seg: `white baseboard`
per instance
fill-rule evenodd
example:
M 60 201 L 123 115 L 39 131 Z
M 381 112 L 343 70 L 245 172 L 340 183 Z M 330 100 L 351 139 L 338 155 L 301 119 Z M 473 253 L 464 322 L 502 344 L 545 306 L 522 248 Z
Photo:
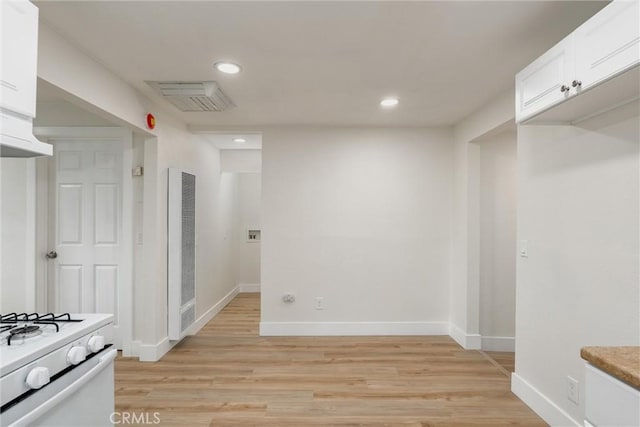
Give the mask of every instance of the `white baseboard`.
M 260 336 L 267 336 L 369 336 L 376 335 L 380 336 L 387 335 L 448 335 L 448 322 L 260 322 Z
M 242 293 L 259 293 L 260 291 L 260 285 L 259 283 L 255 284 L 248 284 L 240 283 L 242 284 L 238 284 L 239 292 Z
M 552 426 L 561 426 L 565 427 L 572 426 L 579 426 L 583 425 L 575 420 L 543 394 L 516 373 L 512 373 L 511 380 L 511 388 L 512 392 L 541 417 L 545 421 Z
M 143 362 L 155 362 L 161 359 L 173 346 L 180 341 L 170 341 L 167 336 L 163 339 L 155 344 L 140 344 L 139 349 L 139 360 Z
M 171 341 L 166 337 L 156 344 L 143 344 L 135 340 L 132 346 L 132 352 L 135 347 L 140 361 L 149 362 L 154 362 L 159 360 L 174 346 L 181 341 Z M 215 304 L 194 322 L 186 331 L 186 335 L 194 335 L 227 305 L 239 292 L 239 287 L 237 286 Z
M 461 346 L 465 349 L 471 350 L 474 349 L 481 349 L 481 335 L 477 334 L 468 334 L 454 324 L 450 322 L 449 329 L 449 335 Z
M 237 296 L 240 291 L 238 285 L 229 292 L 219 301 L 215 304 L 201 316 L 187 329 L 186 334 L 189 335 L 194 335 L 205 325 L 223 309 L 232 300 Z
M 515 339 L 516 338 L 512 337 L 481 336 L 481 346 L 482 350 L 488 351 L 511 352 L 515 352 Z

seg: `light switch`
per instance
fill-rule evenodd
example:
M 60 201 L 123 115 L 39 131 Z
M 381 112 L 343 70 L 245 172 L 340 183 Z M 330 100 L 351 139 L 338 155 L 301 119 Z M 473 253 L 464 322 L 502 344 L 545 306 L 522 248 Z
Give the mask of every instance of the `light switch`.
M 528 240 L 520 240 L 519 245 L 519 253 L 520 257 L 528 257 Z

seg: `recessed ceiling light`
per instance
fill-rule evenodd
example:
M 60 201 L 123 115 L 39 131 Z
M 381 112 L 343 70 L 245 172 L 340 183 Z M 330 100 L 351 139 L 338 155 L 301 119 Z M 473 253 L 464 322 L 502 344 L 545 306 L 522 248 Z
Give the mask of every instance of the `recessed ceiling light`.
M 238 137 L 235 138 L 234 137 L 232 141 L 235 143 L 245 143 L 248 141 L 244 138 Z
M 381 100 L 380 105 L 383 107 L 388 108 L 397 106 L 399 102 L 398 98 L 390 97 L 389 98 L 385 98 Z
M 218 62 L 214 64 L 214 67 L 219 71 L 228 74 L 236 74 L 240 72 L 242 68 L 238 65 L 234 63 L 230 62 L 226 62 L 222 61 L 224 62 Z

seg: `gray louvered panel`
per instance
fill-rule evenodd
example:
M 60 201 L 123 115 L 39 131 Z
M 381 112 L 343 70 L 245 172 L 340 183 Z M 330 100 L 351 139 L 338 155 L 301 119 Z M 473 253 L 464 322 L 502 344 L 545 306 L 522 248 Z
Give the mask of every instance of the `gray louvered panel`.
M 190 326 L 195 322 L 195 305 L 190 305 L 185 311 L 181 313 L 181 332 L 185 332 L 188 328 Z
M 196 176 L 183 172 L 182 177 L 182 275 L 181 300 L 182 306 L 195 298 L 195 180 Z

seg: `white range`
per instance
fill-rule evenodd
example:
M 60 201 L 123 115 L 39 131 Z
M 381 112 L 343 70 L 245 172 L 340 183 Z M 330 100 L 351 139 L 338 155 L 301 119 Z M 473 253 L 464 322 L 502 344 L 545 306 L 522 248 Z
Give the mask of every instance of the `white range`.
M 114 411 L 114 384 L 113 361 L 117 353 L 113 346 L 113 314 L 20 314 L 13 313 L 0 315 L 0 426 L 102 426 L 113 425 L 111 418 Z

